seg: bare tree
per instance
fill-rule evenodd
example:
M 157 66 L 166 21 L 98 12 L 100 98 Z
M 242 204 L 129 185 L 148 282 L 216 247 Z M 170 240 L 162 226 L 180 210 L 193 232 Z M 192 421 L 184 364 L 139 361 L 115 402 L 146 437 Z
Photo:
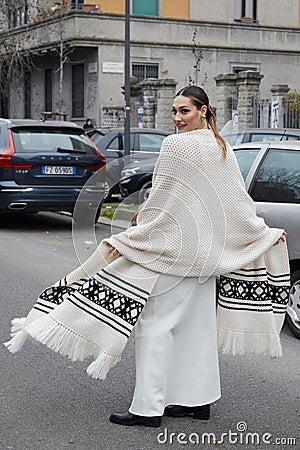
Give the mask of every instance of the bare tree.
M 53 52 L 57 54 L 58 65 L 56 72 L 59 73 L 59 89 L 58 98 L 55 105 L 61 112 L 63 108 L 63 93 L 64 71 L 66 63 L 71 50 L 65 38 L 66 22 L 66 16 L 70 9 L 69 2 L 62 0 L 59 2 L 55 2 L 32 0 L 2 0 L 0 12 L 0 96 L 4 97 L 8 95 L 10 89 L 19 86 L 24 77 L 25 73 L 31 71 L 34 67 L 35 52 L 38 51 L 39 44 L 36 40 L 36 35 L 33 33 L 31 25 L 35 22 L 45 20 L 44 26 L 48 37 L 48 44 L 46 41 L 42 44 L 50 46 Z
M 0 34 L 0 93 L 7 93 L 8 87 L 9 86 L 13 87 L 18 84 L 19 80 L 23 78 L 25 72 L 32 68 L 32 58 L 29 50 L 25 50 L 24 41 L 31 38 L 29 36 L 26 32 L 28 28 L 27 17 L 27 3 L 22 0 L 13 1 L 11 0 L 2 0 L 0 23 L 0 28 L 2 32 Z M 22 33 L 20 33 L 20 29 L 22 29 Z
M 189 76 L 189 83 L 190 85 L 194 85 L 194 84 L 198 85 L 198 76 L 200 72 L 201 64 L 203 57 L 203 53 L 199 43 L 197 43 L 197 30 L 194 30 L 192 41 L 193 43 L 192 52 L 194 60 L 193 67 L 193 76 Z
M 57 102 L 57 106 L 60 111 L 64 110 L 63 109 L 63 103 L 62 96 L 63 92 L 64 72 L 65 64 L 68 62 L 70 53 L 73 51 L 67 43 L 65 38 L 66 24 L 66 14 L 68 11 L 69 7 L 63 0 L 59 15 L 60 19 L 57 25 L 57 33 L 59 40 L 57 49 L 55 49 L 58 55 L 59 62 L 59 66 L 56 72 L 60 73 L 59 74 L 59 98 Z
M 51 8 L 51 16 L 48 15 L 48 19 L 52 17 L 53 21 L 48 21 L 45 25 L 45 29 L 48 36 L 49 43 L 51 42 L 53 53 L 57 55 L 58 66 L 55 72 L 59 74 L 59 80 L 58 97 L 55 103 L 56 108 L 61 112 L 64 110 L 63 94 L 65 65 L 69 60 L 69 56 L 73 50 L 68 43 L 66 37 L 66 27 L 67 13 L 71 10 L 70 3 L 63 0 L 54 4 L 56 6 Z

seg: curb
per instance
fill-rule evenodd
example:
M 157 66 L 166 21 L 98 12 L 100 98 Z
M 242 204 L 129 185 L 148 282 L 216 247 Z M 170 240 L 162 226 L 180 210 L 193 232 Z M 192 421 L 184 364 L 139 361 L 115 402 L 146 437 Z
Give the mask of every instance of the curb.
M 121 219 L 114 219 L 112 220 L 108 218 L 100 216 L 98 222 L 96 222 L 105 225 L 107 225 L 111 227 L 116 227 L 124 229 L 127 229 L 130 224 L 130 221 L 128 221 Z
M 114 226 L 126 229 L 130 226 L 134 215 L 135 215 L 135 211 L 123 207 L 118 207 L 116 217 L 112 219 L 107 218 L 100 215 L 98 222 L 99 224 L 99 222 L 106 225 Z
M 130 225 L 131 227 L 131 223 L 134 213 L 132 210 L 128 210 L 125 208 L 119 208 L 118 211 L 118 217 L 113 219 L 110 219 L 106 217 L 100 216 L 97 223 L 110 226 L 112 227 L 116 227 L 124 229 L 127 229 Z M 68 216 L 72 218 L 72 214 L 68 212 L 64 211 L 58 211 L 58 214 Z

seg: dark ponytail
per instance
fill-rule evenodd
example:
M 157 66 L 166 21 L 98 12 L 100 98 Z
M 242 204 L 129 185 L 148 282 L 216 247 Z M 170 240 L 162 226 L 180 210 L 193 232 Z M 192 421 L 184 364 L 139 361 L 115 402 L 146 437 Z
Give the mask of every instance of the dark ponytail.
M 178 91 L 176 95 L 177 96 L 181 95 L 190 98 L 191 102 L 200 110 L 203 105 L 207 106 L 206 118 L 214 134 L 216 139 L 222 148 L 222 155 L 224 160 L 226 157 L 226 142 L 219 133 L 217 129 L 215 116 L 209 104 L 209 100 L 207 95 L 204 90 L 200 87 L 193 85 L 191 86 L 187 86 Z

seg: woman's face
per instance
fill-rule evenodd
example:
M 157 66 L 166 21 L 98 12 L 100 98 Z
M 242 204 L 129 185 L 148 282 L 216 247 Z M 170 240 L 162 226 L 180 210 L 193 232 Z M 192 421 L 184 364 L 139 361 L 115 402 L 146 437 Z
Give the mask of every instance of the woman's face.
M 172 113 L 172 117 L 173 121 L 177 128 L 179 133 L 191 131 L 198 129 L 207 128 L 207 124 L 206 120 L 201 117 L 206 114 L 207 108 L 204 104 L 199 111 L 189 98 L 182 95 L 175 97 L 173 102 Z

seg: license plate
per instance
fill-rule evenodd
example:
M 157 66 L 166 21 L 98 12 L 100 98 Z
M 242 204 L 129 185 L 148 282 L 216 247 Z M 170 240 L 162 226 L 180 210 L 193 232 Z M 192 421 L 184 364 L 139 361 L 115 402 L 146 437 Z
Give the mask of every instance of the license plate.
M 72 175 L 76 174 L 76 168 L 71 166 L 43 166 L 42 169 L 42 173 L 45 175 Z

